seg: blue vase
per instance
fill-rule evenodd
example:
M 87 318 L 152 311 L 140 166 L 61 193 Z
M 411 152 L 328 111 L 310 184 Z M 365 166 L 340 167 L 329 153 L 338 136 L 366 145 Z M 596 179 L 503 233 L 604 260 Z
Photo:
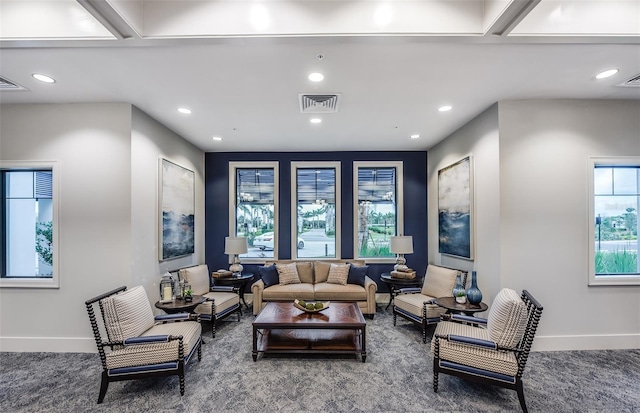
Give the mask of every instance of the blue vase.
M 459 292 L 465 293 L 465 290 L 463 284 L 462 286 L 461 276 L 459 273 L 456 278 L 456 283 L 452 291 L 452 295 L 453 297 L 457 297 Z
M 477 284 L 476 271 L 472 271 L 472 279 L 470 288 L 466 291 L 467 298 L 470 304 L 474 304 L 475 305 L 479 304 L 482 300 L 482 292 L 478 289 Z

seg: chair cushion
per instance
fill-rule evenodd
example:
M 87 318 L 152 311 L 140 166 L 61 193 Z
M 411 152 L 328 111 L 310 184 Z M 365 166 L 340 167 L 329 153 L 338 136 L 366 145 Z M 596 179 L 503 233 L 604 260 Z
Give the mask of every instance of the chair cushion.
M 301 282 L 297 271 L 297 267 L 296 263 L 289 263 L 287 264 L 276 264 L 276 268 L 279 274 L 279 285 L 298 284 Z
M 215 299 L 215 304 L 216 314 L 220 313 L 229 308 L 235 305 L 239 305 L 239 295 L 234 293 L 228 292 L 210 292 L 204 295 L 205 297 Z M 212 305 L 212 301 L 207 301 L 195 307 L 195 312 L 201 314 L 211 315 Z
M 427 268 L 424 282 L 421 293 L 424 295 L 436 298 L 443 297 L 447 297 L 452 295 L 452 291 L 456 282 L 456 277 L 459 272 L 459 270 L 446 268 L 430 264 Z
M 439 355 L 440 359 L 511 376 L 516 376 L 518 369 L 518 365 L 514 352 L 495 350 L 451 342 L 440 338 Z M 438 324 L 433 335 L 457 335 L 492 341 L 490 337 L 487 329 L 472 326 L 453 322 L 443 321 Z M 431 351 L 435 353 L 435 338 L 431 342 Z
M 329 271 L 327 281 L 327 283 L 330 283 L 342 285 L 346 285 L 348 277 L 349 272 L 350 264 L 339 264 L 331 263 Z
M 306 283 L 297 283 L 299 284 L 275 285 L 263 290 L 263 301 L 289 301 L 293 302 L 294 299 L 313 300 L 314 298 L 314 285 Z
M 367 275 L 368 270 L 369 266 L 358 266 L 351 264 L 350 265 L 347 280 L 347 284 L 356 284 L 364 287 L 365 283 L 365 279 Z
M 205 264 L 195 266 L 179 270 L 179 278 L 189 283 L 191 287 L 193 294 L 198 295 L 204 295 L 210 291 L 210 286 L 208 266 Z
M 498 294 L 494 300 L 488 314 L 487 323 L 490 339 L 501 346 L 508 347 L 515 347 L 521 340 L 525 332 L 528 314 L 526 305 L 522 300 L 517 292 L 511 289 L 503 288 Z
M 177 361 L 178 357 L 178 349 L 179 341 L 175 340 L 170 342 L 156 343 L 127 346 L 106 354 L 106 361 L 107 369 L 155 364 L 173 361 Z M 183 335 L 184 353 L 185 356 L 191 352 L 201 334 L 201 327 L 200 323 L 193 321 L 186 321 L 155 325 L 144 333 L 143 336 L 164 335 Z
M 394 302 L 395 306 L 412 314 L 418 317 L 422 317 L 422 313 L 423 303 L 434 298 L 435 297 L 426 296 L 422 294 L 402 294 L 395 297 Z M 447 311 L 446 309 L 434 304 L 427 304 L 427 318 L 438 318 Z
M 315 261 L 313 265 L 314 265 L 315 279 L 315 283 L 323 283 L 327 281 L 329 272 L 331 265 L 329 262 Z
M 258 271 L 264 283 L 264 288 L 274 285 L 279 284 L 279 275 L 275 264 L 271 264 L 273 265 L 258 267 Z
M 154 326 L 155 320 L 146 292 L 143 286 L 138 286 L 102 300 L 104 312 L 104 321 L 108 336 L 110 341 L 119 341 L 133 337 L 137 337 L 149 329 Z
M 314 299 L 319 300 L 344 301 L 367 301 L 367 292 L 364 287 L 354 284 L 346 284 L 344 285 L 325 282 L 323 283 L 318 283 L 314 285 Z

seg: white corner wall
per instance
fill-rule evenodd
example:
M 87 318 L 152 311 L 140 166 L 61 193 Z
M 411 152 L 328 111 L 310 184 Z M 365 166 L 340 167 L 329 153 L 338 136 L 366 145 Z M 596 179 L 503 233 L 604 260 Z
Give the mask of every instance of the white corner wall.
M 500 229 L 500 207 L 498 125 L 498 108 L 497 103 L 475 118 L 446 139 L 427 151 L 428 201 L 428 255 L 431 263 L 477 272 L 478 287 L 483 292 L 483 301 L 489 304 L 501 287 L 499 260 Z M 475 235 L 474 256 L 473 261 L 440 254 L 438 250 L 438 170 L 454 163 L 468 155 L 472 156 L 474 168 L 474 202 L 473 223 Z M 471 285 L 469 278 L 467 286 Z
M 131 263 L 132 285 L 143 285 L 152 303 L 159 299 L 159 282 L 164 272 L 195 264 L 205 263 L 204 240 L 204 152 L 194 146 L 137 108 L 132 106 L 131 155 L 131 220 L 132 224 Z M 159 262 L 159 203 L 158 198 L 159 176 L 159 158 L 164 158 L 193 171 L 195 176 L 195 254 L 171 260 Z M 155 313 L 163 312 L 154 308 Z
M 0 351 L 96 351 L 84 301 L 116 287 L 128 284 L 130 275 L 131 191 L 130 104 L 23 104 L 0 106 L 0 159 L 5 160 L 58 160 L 60 174 L 59 257 L 60 289 L 38 289 L 0 288 Z
M 534 350 L 553 350 L 640 348 L 640 286 L 588 286 L 588 250 L 593 244 L 588 240 L 587 231 L 593 220 L 587 213 L 587 178 L 590 171 L 587 164 L 589 156 L 640 155 L 640 101 L 541 100 L 537 101 L 505 101 L 499 103 L 501 220 L 500 227 L 500 270 L 504 285 L 517 290 L 528 289 L 544 306 L 540 327 L 534 343 Z

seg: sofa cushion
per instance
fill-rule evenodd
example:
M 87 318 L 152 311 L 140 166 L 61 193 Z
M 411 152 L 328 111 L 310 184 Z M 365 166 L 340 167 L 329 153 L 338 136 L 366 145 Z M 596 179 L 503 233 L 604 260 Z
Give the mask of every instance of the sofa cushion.
M 296 265 L 297 270 L 300 282 L 305 283 L 314 284 L 314 270 L 313 263 L 309 262 L 297 262 Z
M 331 265 L 329 262 L 315 261 L 313 265 L 314 265 L 315 279 L 315 283 L 323 283 L 327 281 L 329 272 Z
M 109 339 L 113 341 L 119 341 L 133 337 L 138 337 L 147 330 L 154 326 L 155 320 L 146 292 L 143 286 L 137 286 L 118 294 L 107 298 L 102 301 L 104 312 L 104 320 Z
M 293 301 L 295 299 L 314 300 L 314 288 L 313 284 L 301 283 L 296 284 L 280 285 L 275 285 L 263 290 L 262 296 L 264 301 Z
M 297 267 L 296 263 L 289 263 L 287 264 L 276 264 L 276 268 L 279 274 L 279 284 L 282 285 L 295 284 L 299 284 L 300 282 L 299 276 L 297 271 Z
M 498 294 L 492 303 L 487 320 L 487 328 L 491 340 L 504 347 L 514 347 L 522 338 L 526 328 L 528 312 L 525 304 L 516 291 L 504 287 Z
M 258 267 L 258 271 L 264 283 L 264 287 L 266 288 L 272 285 L 279 284 L 279 274 L 276 268 L 276 264 L 273 264 L 269 266 L 264 266 Z
M 343 285 L 347 284 L 348 275 L 350 266 L 349 264 L 338 264 L 332 263 L 330 266 L 327 282 L 328 283 Z
M 367 276 L 368 266 L 356 266 L 351 264 L 349 268 L 348 276 L 347 281 L 348 284 L 355 284 L 360 285 L 364 287 L 365 283 L 365 277 Z
M 451 269 L 430 264 L 428 265 L 421 293 L 424 295 L 436 298 L 441 297 L 447 297 L 452 295 L 452 291 L 455 285 L 457 276 L 459 271 L 455 269 Z
M 204 295 L 210 291 L 210 286 L 208 266 L 206 264 L 202 264 L 196 266 L 180 269 L 179 274 L 180 279 L 184 280 L 191 285 L 192 293 L 196 295 Z
M 367 293 L 364 287 L 354 284 L 350 284 L 342 285 L 325 282 L 326 283 L 318 283 L 314 285 L 315 297 L 316 300 L 343 301 L 367 301 Z

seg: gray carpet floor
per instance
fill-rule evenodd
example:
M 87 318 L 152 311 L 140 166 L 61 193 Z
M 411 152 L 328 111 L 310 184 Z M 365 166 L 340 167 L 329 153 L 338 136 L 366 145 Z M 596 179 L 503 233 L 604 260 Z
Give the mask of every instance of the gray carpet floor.
M 264 412 L 520 412 L 516 392 L 441 375 L 438 394 L 432 391 L 432 357 L 428 345 L 422 344 L 420 328 L 401 319 L 394 328 L 390 311 L 380 310 L 374 320 L 367 320 L 367 359 L 365 364 L 351 356 L 329 357 L 261 357 L 254 363 L 251 356 L 251 323 L 253 316 L 245 313 L 241 321 L 225 321 L 219 326 L 216 338 L 211 339 L 209 327 L 205 324 L 202 362 L 194 358 L 187 367 L 185 396 L 180 397 L 177 377 L 111 383 L 103 404 L 97 406 L 101 369 L 98 354 L 46 353 L 0 353 L 0 412 Z M 524 377 L 524 389 L 529 412 L 640 412 L 640 349 L 611 351 L 531 352 Z M 434 326 L 427 331 L 432 335 Z

